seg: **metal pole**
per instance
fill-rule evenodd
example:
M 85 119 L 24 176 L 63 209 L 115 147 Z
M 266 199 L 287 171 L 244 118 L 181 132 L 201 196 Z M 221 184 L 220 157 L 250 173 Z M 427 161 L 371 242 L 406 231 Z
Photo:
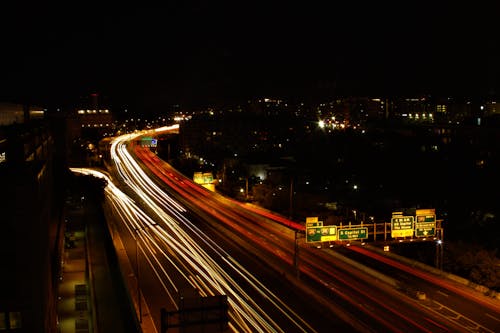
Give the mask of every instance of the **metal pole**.
M 245 199 L 248 200 L 249 183 L 248 177 L 246 177 L 246 179 L 245 186 L 246 184 L 245 193 Z
M 441 236 L 440 253 L 440 269 L 443 270 L 443 266 L 444 248 L 444 231 L 441 227 Z
M 139 270 L 138 253 L 138 230 L 137 228 L 135 229 L 136 233 L 135 243 L 136 247 L 136 268 L 137 288 L 137 296 L 138 300 L 139 316 L 139 323 L 143 324 L 142 323 L 142 310 L 140 286 Z
M 293 175 L 290 180 L 290 187 L 289 204 L 289 218 L 292 219 L 293 211 Z
M 295 236 L 294 255 L 294 267 L 297 279 L 298 278 L 300 277 L 300 272 L 298 262 L 299 251 L 298 236 L 298 230 L 295 230 Z
M 436 241 L 435 254 L 435 266 L 438 270 L 439 268 L 439 249 L 440 245 L 439 244 L 439 240 Z

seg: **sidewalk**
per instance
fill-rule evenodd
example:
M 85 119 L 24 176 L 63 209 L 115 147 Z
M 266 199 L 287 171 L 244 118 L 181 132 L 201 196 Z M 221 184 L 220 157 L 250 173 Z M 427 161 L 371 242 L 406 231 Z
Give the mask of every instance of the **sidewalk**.
M 89 291 L 86 274 L 86 265 L 85 232 L 82 230 L 72 232 L 71 240 L 74 242 L 74 248 L 64 248 L 63 259 L 63 266 L 58 289 L 58 303 L 57 307 L 59 327 L 59 332 L 64 333 L 82 333 L 93 332 L 92 328 L 93 326 Z
M 61 274 L 59 278 L 57 311 L 58 315 L 58 333 L 94 333 L 121 332 L 126 333 L 147 332 L 140 328 L 130 297 L 124 284 L 115 249 L 112 244 L 103 215 L 96 203 L 89 201 L 84 204 L 82 208 L 74 210 L 69 210 L 67 216 L 65 246 L 63 250 Z

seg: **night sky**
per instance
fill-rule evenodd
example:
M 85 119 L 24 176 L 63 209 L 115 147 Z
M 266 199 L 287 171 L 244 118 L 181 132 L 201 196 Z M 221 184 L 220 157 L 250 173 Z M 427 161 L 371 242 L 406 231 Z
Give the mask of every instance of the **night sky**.
M 82 97 L 96 91 L 116 107 L 129 106 L 146 110 L 161 109 L 173 104 L 200 106 L 212 103 L 231 103 L 262 96 L 317 100 L 327 100 L 334 95 L 416 95 L 497 96 L 500 91 L 500 10 L 495 2 L 425 1 L 370 1 L 314 2 L 262 1 L 165 1 L 162 7 L 139 2 L 134 5 L 103 5 L 103 1 L 70 1 L 57 5 L 39 2 L 35 5 L 1 5 L 2 18 L 0 22 L 2 46 L 0 101 L 26 102 L 50 106 L 72 106 Z

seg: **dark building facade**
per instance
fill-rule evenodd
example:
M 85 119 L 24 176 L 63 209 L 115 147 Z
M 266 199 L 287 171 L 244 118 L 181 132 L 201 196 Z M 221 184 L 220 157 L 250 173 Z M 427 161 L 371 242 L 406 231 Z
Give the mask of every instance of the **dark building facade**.
M 57 279 L 60 263 L 59 250 L 61 246 L 61 212 L 57 207 L 54 171 L 54 137 L 49 123 L 44 119 L 31 119 L 24 117 L 21 122 L 16 121 L 9 124 L 5 123 L 0 126 L 0 208 L 1 212 L 0 223 L 0 252 L 2 256 L 2 267 L 0 277 L 0 331 L 11 332 L 57 332 L 56 306 L 57 302 Z

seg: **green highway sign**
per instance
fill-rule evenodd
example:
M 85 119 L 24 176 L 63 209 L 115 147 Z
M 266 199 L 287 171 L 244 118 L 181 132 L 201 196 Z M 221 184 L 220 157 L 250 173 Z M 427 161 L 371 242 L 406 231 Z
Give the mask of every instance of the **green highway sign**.
M 415 236 L 418 237 L 430 237 L 436 235 L 436 220 L 435 209 L 416 209 Z
M 339 229 L 338 232 L 338 239 L 341 240 L 349 240 L 364 239 L 368 238 L 368 228 L 364 227 L 360 227 L 362 228 L 347 228 Z
M 435 222 L 430 222 L 432 223 L 416 223 L 415 232 L 415 236 L 418 237 L 430 237 L 435 235 L 435 230 L 436 226 Z
M 391 237 L 395 238 L 400 237 L 409 237 L 413 236 L 414 230 L 414 216 L 401 216 L 403 215 L 397 216 L 393 215 L 391 219 Z
M 335 226 L 317 226 L 315 227 L 307 227 L 306 230 L 306 242 L 318 242 L 333 241 L 337 240 L 337 227 Z

